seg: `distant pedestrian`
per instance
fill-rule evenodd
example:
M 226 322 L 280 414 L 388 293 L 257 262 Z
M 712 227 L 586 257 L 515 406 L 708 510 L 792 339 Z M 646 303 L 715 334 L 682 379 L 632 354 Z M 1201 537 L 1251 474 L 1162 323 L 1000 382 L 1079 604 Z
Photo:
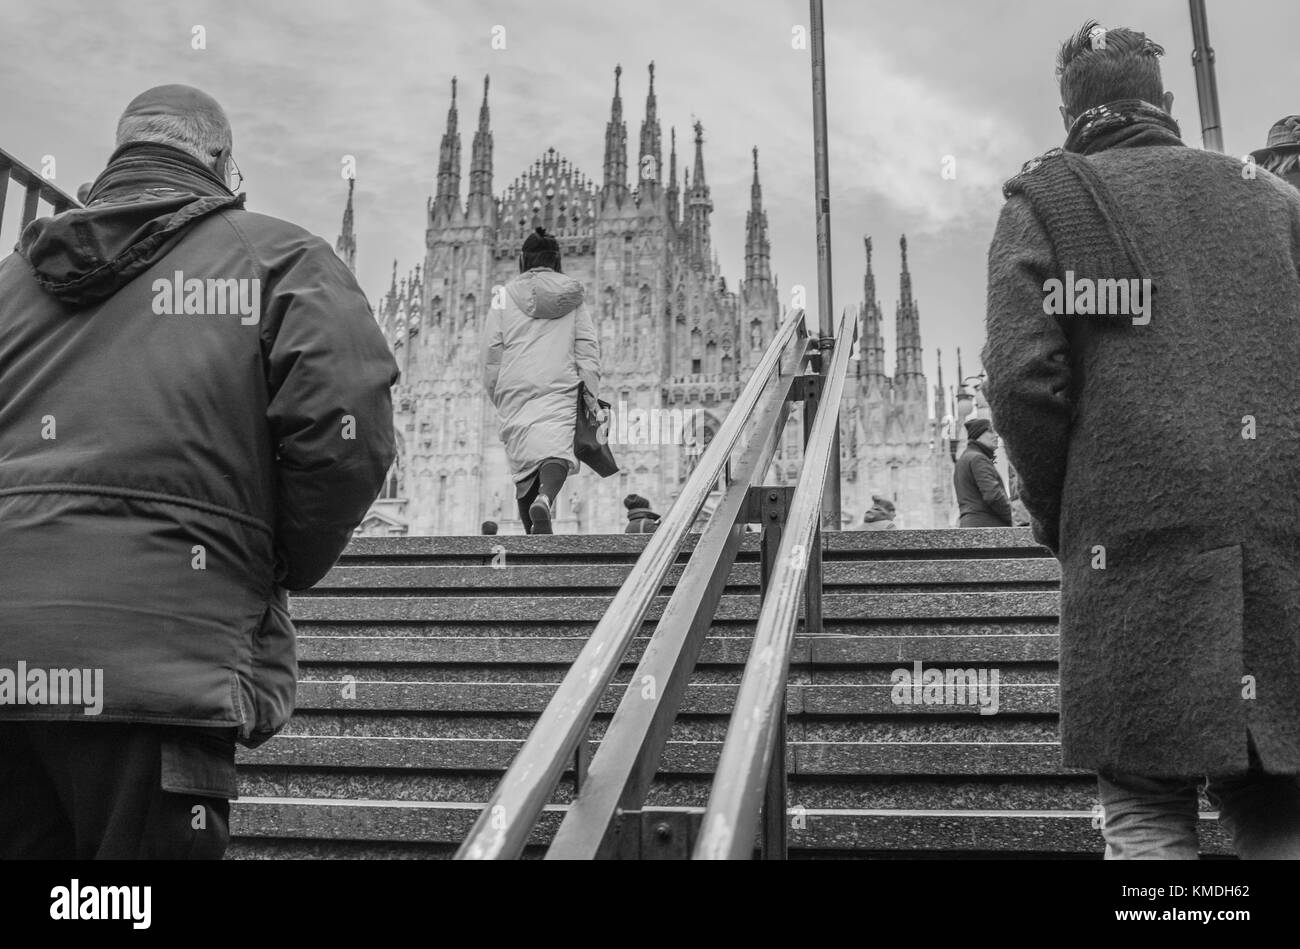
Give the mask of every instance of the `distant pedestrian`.
M 968 440 L 966 449 L 957 461 L 954 473 L 954 483 L 959 509 L 959 528 L 1000 527 L 1011 526 L 1012 514 L 1009 500 L 999 472 L 994 462 L 998 439 L 988 419 L 977 418 L 968 420 L 965 424 Z
M 624 504 L 627 511 L 628 523 L 625 529 L 624 533 L 652 533 L 656 530 L 660 520 L 660 515 L 652 511 L 649 500 L 636 494 L 630 494 L 624 499 Z
M 499 527 L 495 521 L 487 520 L 481 524 L 481 535 L 495 535 L 498 533 Z
M 865 513 L 862 524 L 856 530 L 869 531 L 875 531 L 896 529 L 895 516 L 896 510 L 893 502 L 874 493 L 872 496 L 873 506 Z
M 1295 187 L 1300 188 L 1300 115 L 1291 115 L 1280 120 L 1272 126 L 1269 132 L 1266 147 L 1251 154 L 1258 166 L 1282 178 Z
M 521 274 L 504 286 L 503 307 L 490 309 L 483 339 L 484 385 L 497 410 L 501 436 L 516 487 L 518 510 L 526 534 L 551 534 L 555 504 L 568 475 L 579 470 L 573 444 L 580 381 L 594 398 L 600 387 L 600 349 L 593 322 L 584 303 L 584 285 L 562 273 L 559 242 L 540 227 L 525 240 L 519 259 Z

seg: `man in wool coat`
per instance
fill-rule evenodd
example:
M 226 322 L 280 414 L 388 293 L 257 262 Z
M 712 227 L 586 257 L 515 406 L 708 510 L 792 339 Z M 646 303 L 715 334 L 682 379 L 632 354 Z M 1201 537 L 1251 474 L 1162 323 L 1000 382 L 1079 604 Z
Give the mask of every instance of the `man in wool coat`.
M 1108 858 L 1196 858 L 1197 791 L 1204 781 L 1240 857 L 1300 858 L 1300 449 L 1295 377 L 1300 360 L 1300 193 L 1264 170 L 1245 176 L 1237 159 L 1188 147 L 1181 141 L 1157 62 L 1162 50 L 1139 32 L 1088 25 L 1062 46 L 1057 64 L 1067 141 L 1013 177 L 990 250 L 985 365 L 991 411 L 1018 476 L 1035 535 L 1062 563 L 1060 702 L 1064 765 L 1098 772 Z

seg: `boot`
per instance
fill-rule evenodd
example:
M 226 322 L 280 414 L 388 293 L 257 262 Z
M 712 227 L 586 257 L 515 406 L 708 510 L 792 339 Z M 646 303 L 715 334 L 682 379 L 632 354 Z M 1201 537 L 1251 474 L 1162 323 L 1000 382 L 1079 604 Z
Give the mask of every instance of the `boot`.
M 540 493 L 531 504 L 529 510 L 529 515 L 533 525 L 531 533 L 536 534 L 553 534 L 551 523 L 551 508 L 549 500 L 546 495 Z

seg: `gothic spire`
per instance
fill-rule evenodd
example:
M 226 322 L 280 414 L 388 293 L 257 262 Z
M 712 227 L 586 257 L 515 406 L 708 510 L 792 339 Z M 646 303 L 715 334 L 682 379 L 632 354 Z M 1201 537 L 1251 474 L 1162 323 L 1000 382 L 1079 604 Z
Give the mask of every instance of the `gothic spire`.
M 490 129 L 490 118 L 488 102 L 489 77 L 485 75 L 482 102 L 480 109 L 478 127 L 473 140 L 468 203 L 468 212 L 488 216 L 494 205 L 492 194 L 492 161 L 493 141 Z
M 860 356 L 864 363 L 864 375 L 882 382 L 885 376 L 884 357 L 884 347 L 882 329 L 882 315 L 876 294 L 876 287 L 872 264 L 872 241 L 870 236 L 864 236 L 864 243 L 866 259 L 866 270 L 864 280 L 864 294 Z
M 945 399 L 945 394 L 941 356 L 941 349 L 936 349 L 937 383 L 935 387 L 934 410 L 935 408 L 935 423 L 941 423 L 946 412 L 944 407 Z
M 767 217 L 762 205 L 762 197 L 758 165 L 758 150 L 756 145 L 753 149 L 753 178 L 751 188 L 751 208 L 747 215 L 746 224 L 746 271 L 745 278 L 747 286 L 757 281 L 767 283 L 771 281 L 770 260 L 770 245 L 767 235 Z
M 460 192 L 461 143 L 458 128 L 458 113 L 456 103 L 456 92 L 457 80 L 453 76 L 451 104 L 448 113 L 446 130 L 441 141 L 436 193 L 433 210 L 435 218 L 450 219 L 459 208 Z
M 680 223 L 679 210 L 679 192 L 677 180 L 677 156 L 675 144 L 675 127 L 671 127 L 670 132 L 670 163 L 667 192 L 669 220 L 675 228 Z
M 695 137 L 694 175 L 687 192 L 688 259 L 693 267 L 704 270 L 709 269 L 711 261 L 710 215 L 713 209 L 710 197 L 710 190 L 705 182 L 703 158 L 703 125 L 698 120 L 694 123 Z
M 354 176 L 348 180 L 348 194 L 342 222 L 342 228 L 336 244 L 336 252 L 355 275 L 356 249 L 356 243 L 354 231 L 354 212 L 353 197 L 355 182 Z
M 639 158 L 636 173 L 638 182 L 637 187 L 642 194 L 656 194 L 660 188 L 663 176 L 662 163 L 661 129 L 657 114 L 657 102 L 654 89 L 654 61 L 649 64 L 649 89 L 646 100 L 645 117 L 641 125 Z
M 900 296 L 896 312 L 896 365 L 895 384 L 902 384 L 922 376 L 922 363 L 919 318 L 916 302 L 912 293 L 912 282 L 907 259 L 907 241 L 905 235 L 900 238 L 901 267 L 900 280 Z
M 622 103 L 620 91 L 621 65 L 617 65 L 615 71 L 615 88 L 611 108 L 611 117 L 606 130 L 604 162 L 604 187 L 602 195 L 602 206 L 612 200 L 617 205 L 621 206 L 628 192 L 627 177 L 627 133 L 622 111 Z

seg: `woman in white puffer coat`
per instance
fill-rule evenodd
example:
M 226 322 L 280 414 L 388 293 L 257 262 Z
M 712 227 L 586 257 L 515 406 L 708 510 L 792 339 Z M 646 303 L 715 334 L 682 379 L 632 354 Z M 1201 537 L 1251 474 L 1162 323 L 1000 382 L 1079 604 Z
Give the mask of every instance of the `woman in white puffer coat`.
M 598 395 L 600 380 L 600 351 L 594 324 L 584 304 L 584 288 L 580 282 L 562 273 L 558 241 L 539 227 L 525 241 L 520 257 L 520 275 L 506 284 L 502 307 L 489 310 L 483 342 L 484 385 L 499 414 L 500 432 L 514 480 L 520 517 L 527 534 L 550 534 L 554 504 L 568 475 L 579 470 L 573 449 L 578 387 L 581 381 L 593 397 Z

